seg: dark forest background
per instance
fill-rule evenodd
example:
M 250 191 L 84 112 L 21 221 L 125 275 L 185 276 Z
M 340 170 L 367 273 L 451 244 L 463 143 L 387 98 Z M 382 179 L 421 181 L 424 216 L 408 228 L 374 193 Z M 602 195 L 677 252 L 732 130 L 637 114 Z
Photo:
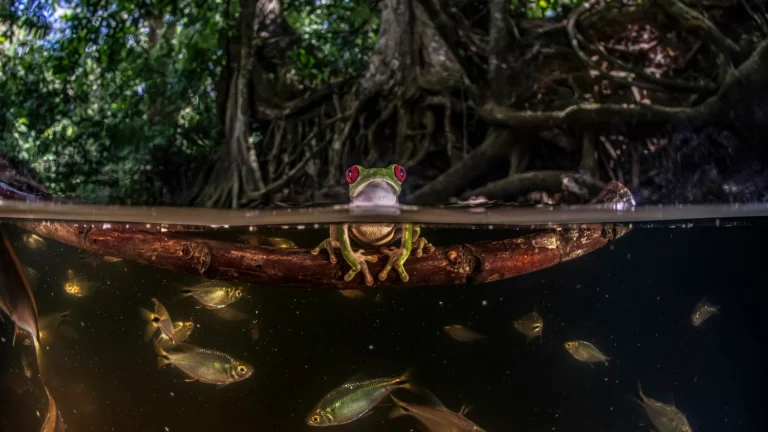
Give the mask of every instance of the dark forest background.
M 629 186 L 639 203 L 742 202 L 768 200 L 767 148 L 768 125 L 768 11 L 764 0 L 626 0 L 622 1 L 510 0 L 298 0 L 36 1 L 0 0 L 0 152 L 15 169 L 31 174 L 54 195 L 98 203 L 189 205 L 226 208 L 345 200 L 344 170 L 351 164 L 375 166 L 398 163 L 408 168 L 403 201 L 427 205 L 477 196 L 508 201 L 577 202 L 587 201 L 606 181 L 617 180 Z

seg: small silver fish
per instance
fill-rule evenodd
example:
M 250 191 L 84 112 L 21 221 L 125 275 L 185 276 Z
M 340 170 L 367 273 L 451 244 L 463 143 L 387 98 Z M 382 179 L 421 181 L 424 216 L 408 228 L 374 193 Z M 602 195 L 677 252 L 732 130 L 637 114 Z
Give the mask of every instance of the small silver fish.
M 86 279 L 77 275 L 70 268 L 67 272 L 68 279 L 64 284 L 64 289 L 67 294 L 73 297 L 80 298 L 88 296 L 94 293 L 99 286 L 94 282 Z
M 369 414 L 372 408 L 376 405 L 393 390 L 400 387 L 410 388 L 410 369 L 401 375 L 394 377 L 371 379 L 352 378 L 323 397 L 313 410 L 307 415 L 306 423 L 311 426 L 331 426 L 349 423 Z
M 193 321 L 175 321 L 173 324 L 174 332 L 173 330 L 174 340 L 173 342 L 162 332 L 158 335 L 157 340 L 160 346 L 166 351 L 168 351 L 176 345 L 184 342 L 190 335 L 194 329 L 195 326 Z
M 36 285 L 37 285 L 41 278 L 41 276 L 39 272 L 28 266 L 24 266 L 24 269 L 26 273 L 27 279 L 32 287 L 33 291 L 36 289 Z
M 191 287 L 182 288 L 177 299 L 190 296 L 196 299 L 201 305 L 197 307 L 204 307 L 210 309 L 217 309 L 225 307 L 239 300 L 244 294 L 243 289 L 228 282 L 211 280 Z
M 13 344 L 20 329 L 27 332 L 32 339 L 36 352 L 39 366 L 41 360 L 39 323 L 37 306 L 23 267 L 19 261 L 12 246 L 6 235 L 5 231 L 0 227 L 0 236 L 2 236 L 2 244 L 0 244 L 0 309 L 8 315 L 15 326 Z
M 523 316 L 519 319 L 513 322 L 514 328 L 527 337 L 527 342 L 529 342 L 536 337 L 541 337 L 543 332 L 543 318 L 540 316 L 535 309 L 534 311 Z
M 485 336 L 481 335 L 466 327 L 461 325 L 447 325 L 443 327 L 443 328 L 446 333 L 454 339 L 461 342 L 472 342 L 480 340 L 485 339 Z
M 39 317 L 40 342 L 42 346 L 49 346 L 55 338 L 62 322 L 70 319 L 71 317 L 69 311 L 58 313 L 53 313 Z M 32 338 L 26 337 L 22 339 L 22 343 L 29 346 L 33 344 Z M 71 337 L 72 333 L 65 333 L 67 335 Z
M 338 292 L 342 295 L 348 298 L 354 299 L 358 299 L 365 298 L 366 294 L 361 290 L 357 289 L 346 289 L 344 290 L 339 290 Z
M 174 332 L 174 325 L 165 307 L 156 299 L 152 297 L 152 301 L 154 305 L 154 313 L 143 308 L 139 308 L 140 313 L 144 320 L 147 322 L 144 335 L 145 340 L 148 341 L 158 328 L 167 336 L 171 343 L 175 343 Z
M 693 325 L 697 327 L 699 326 L 713 314 L 719 314 L 719 307 L 706 301 L 706 299 L 703 299 L 698 302 L 693 311 L 691 315 L 691 320 Z
M 28 248 L 33 249 L 37 249 L 42 247 L 45 245 L 45 241 L 39 236 L 35 234 L 31 233 L 26 233 L 22 235 L 22 239 L 24 243 Z
M 162 367 L 171 363 L 187 375 L 187 382 L 198 381 L 223 386 L 246 379 L 251 376 L 254 370 L 251 365 L 222 352 L 202 348 L 188 344 L 177 344 L 173 350 L 165 351 L 159 344 L 157 340 L 152 340 L 158 357 L 158 367 Z
M 104 256 L 99 254 L 91 253 L 82 253 L 80 256 L 80 260 L 87 263 L 91 264 L 95 269 L 98 264 L 105 263 L 112 263 L 122 261 L 122 259 L 120 258 L 109 256 Z
M 269 237 L 259 234 L 246 234 L 239 236 L 240 240 L 244 241 L 249 244 L 255 246 L 268 246 L 278 248 L 297 248 L 296 244 L 292 241 L 288 239 L 276 237 Z
M 602 362 L 607 365 L 610 358 L 606 356 L 591 343 L 584 341 L 569 341 L 564 344 L 567 351 L 575 358 L 580 361 L 589 363 Z
M 638 401 L 643 407 L 654 426 L 660 432 L 692 432 L 692 429 L 687 420 L 684 414 L 673 405 L 668 405 L 646 397 L 643 393 L 640 383 L 638 381 L 638 390 L 640 399 Z
M 391 410 L 388 416 L 390 419 L 402 416 L 409 415 L 414 417 L 426 426 L 429 431 L 434 432 L 483 432 L 485 431 L 464 416 L 469 411 L 469 407 L 465 406 L 457 413 L 449 410 L 428 390 L 422 389 L 418 392 L 429 396 L 432 402 L 432 406 L 419 405 L 404 402 L 389 394 L 396 406 Z

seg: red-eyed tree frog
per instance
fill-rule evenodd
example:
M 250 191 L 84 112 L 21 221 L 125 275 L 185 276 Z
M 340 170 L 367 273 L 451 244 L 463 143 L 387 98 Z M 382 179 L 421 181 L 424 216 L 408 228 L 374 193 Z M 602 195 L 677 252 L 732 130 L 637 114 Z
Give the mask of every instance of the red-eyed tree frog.
M 377 256 L 365 256 L 363 248 L 354 253 L 350 241 L 350 236 L 359 244 L 365 246 L 381 246 L 381 252 L 387 255 L 389 259 L 383 270 L 378 275 L 379 280 L 385 280 L 393 266 L 403 282 L 407 282 L 409 277 L 403 266 L 414 247 L 417 258 L 423 254 L 422 250 L 426 248 L 427 254 L 435 249 L 424 237 L 420 237 L 420 228 L 410 223 L 402 224 L 348 224 L 330 225 L 330 238 L 325 240 L 313 250 L 311 254 L 318 255 L 323 248 L 328 251 L 331 263 L 336 263 L 334 248 L 338 247 L 351 269 L 343 278 L 349 283 L 358 272 L 362 271 L 366 285 L 372 286 L 373 280 L 366 262 L 377 262 Z M 350 207 L 397 206 L 402 183 L 406 176 L 406 169 L 396 163 L 385 168 L 367 168 L 357 165 L 350 167 L 344 175 L 349 185 Z M 384 247 L 400 238 L 400 246 Z

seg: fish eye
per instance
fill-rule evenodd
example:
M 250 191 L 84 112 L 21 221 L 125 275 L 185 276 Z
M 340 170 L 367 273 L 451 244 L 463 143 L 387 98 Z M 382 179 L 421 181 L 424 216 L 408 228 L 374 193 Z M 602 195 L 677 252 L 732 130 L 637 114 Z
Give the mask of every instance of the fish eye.
M 246 372 L 247 368 L 245 366 L 241 365 L 240 364 L 237 368 L 237 372 L 240 374 L 244 374 Z
M 235 296 L 237 297 L 241 297 L 242 295 L 242 291 L 240 290 L 236 290 L 235 292 Z
M 321 416 L 315 415 L 311 417 L 310 422 L 313 423 L 319 423 L 320 421 L 320 417 Z
M 187 328 L 192 328 L 194 326 L 193 322 L 189 322 L 185 323 L 185 325 Z
M 565 345 L 566 348 L 570 348 L 575 344 L 572 342 L 566 342 Z

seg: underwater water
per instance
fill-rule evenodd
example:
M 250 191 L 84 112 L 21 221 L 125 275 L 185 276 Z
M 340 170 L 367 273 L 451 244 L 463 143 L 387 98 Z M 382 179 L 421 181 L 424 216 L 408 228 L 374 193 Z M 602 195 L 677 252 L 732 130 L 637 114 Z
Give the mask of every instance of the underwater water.
M 768 431 L 764 413 L 766 364 L 763 290 L 768 276 L 765 255 L 768 225 L 758 219 L 734 224 L 692 221 L 636 226 L 623 237 L 581 257 L 542 270 L 485 284 L 379 288 L 364 289 L 364 297 L 350 298 L 331 288 L 244 285 L 245 296 L 228 306 L 248 317 L 236 319 L 199 306 L 193 298 L 177 298 L 178 290 L 206 281 L 202 277 L 125 260 L 84 259 L 81 250 L 54 240 L 29 241 L 28 232 L 5 220 L 3 224 L 22 264 L 36 272 L 30 278 L 40 317 L 69 312 L 43 350 L 50 376 L 46 384 L 69 431 L 311 431 L 306 418 L 324 396 L 361 371 L 372 377 L 394 377 L 411 367 L 415 384 L 432 392 L 449 410 L 457 412 L 464 403 L 473 405 L 465 416 L 485 431 L 607 431 L 646 432 L 655 428 L 637 400 L 638 382 L 647 397 L 678 407 L 696 432 Z M 222 387 L 197 381 L 188 383 L 180 369 L 170 365 L 159 368 L 153 344 L 142 337 L 146 326 L 138 308 L 152 309 L 153 297 L 164 305 L 173 321 L 194 321 L 187 343 L 228 354 L 253 366 L 253 375 Z M 39 431 L 48 405 L 40 381 L 25 377 L 19 340 L 13 346 L 13 324 L 5 318 L 0 324 L 0 429 L 4 431 Z M 425 227 L 422 233 L 436 246 L 513 238 L 531 230 L 478 227 Z M 371 414 L 330 430 L 349 431 L 430 431 L 411 415 L 388 419 L 394 403 L 386 396 Z M 329 235 L 327 227 L 289 228 L 258 231 L 259 235 L 289 239 L 299 248 L 313 248 Z M 610 358 L 606 364 L 580 362 L 564 348 L 567 341 L 588 341 Z M 528 342 L 513 323 L 534 310 L 543 318 L 543 335 Z M 242 242 L 249 229 L 236 227 L 200 234 L 221 241 Z M 486 338 L 466 343 L 450 337 L 443 327 L 462 324 Z M 692 324 L 691 313 L 702 298 L 720 308 L 698 327 Z M 405 401 L 426 404 L 424 398 L 402 387 L 391 394 Z

